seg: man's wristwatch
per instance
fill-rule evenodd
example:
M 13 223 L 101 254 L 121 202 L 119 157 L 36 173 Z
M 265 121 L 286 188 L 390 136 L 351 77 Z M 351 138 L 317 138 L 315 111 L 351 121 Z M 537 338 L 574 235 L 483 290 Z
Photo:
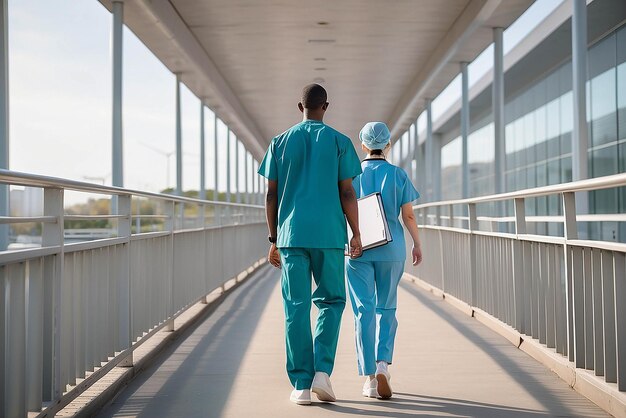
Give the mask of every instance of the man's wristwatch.
M 276 244 L 277 238 L 270 235 L 269 237 L 268 235 L 268 241 L 273 244 Z

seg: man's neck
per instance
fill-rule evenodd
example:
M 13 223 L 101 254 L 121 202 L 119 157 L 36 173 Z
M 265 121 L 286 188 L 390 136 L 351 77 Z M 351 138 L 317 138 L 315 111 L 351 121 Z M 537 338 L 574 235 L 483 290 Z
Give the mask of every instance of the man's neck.
M 305 109 L 303 113 L 303 121 L 309 120 L 313 120 L 323 122 L 323 113 L 321 114 L 318 112 L 311 112 Z

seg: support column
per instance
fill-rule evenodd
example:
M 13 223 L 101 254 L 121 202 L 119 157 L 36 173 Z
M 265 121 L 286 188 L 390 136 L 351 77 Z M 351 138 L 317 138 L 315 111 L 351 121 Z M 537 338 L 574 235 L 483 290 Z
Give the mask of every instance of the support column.
M 404 156 L 406 141 L 405 135 L 403 133 L 400 138 L 400 155 L 399 164 L 402 169 L 406 169 L 406 161 L 404 157 Z
M 413 127 L 415 132 L 413 136 L 413 158 L 415 158 L 415 170 L 413 173 L 413 183 L 417 188 L 419 185 L 419 179 L 420 147 L 419 134 L 417 130 L 417 118 Z
M 433 169 L 433 179 L 432 183 L 433 191 L 433 197 L 434 201 L 441 201 L 441 148 L 441 142 L 440 135 L 433 135 L 433 147 L 432 145 L 433 161 L 432 165 Z
M 230 129 L 231 128 L 227 127 L 227 135 L 226 137 L 227 141 L 226 145 L 227 153 L 226 161 L 227 165 L 226 180 L 226 201 L 231 204 L 231 158 L 230 133 Z
M 426 99 L 426 114 L 427 122 L 425 150 L 425 166 L 426 188 L 426 196 L 429 201 L 433 201 L 434 197 L 434 189 L 433 185 L 434 173 L 433 171 L 434 167 L 434 150 L 433 143 L 432 120 L 432 111 L 431 107 L 432 101 L 431 99 Z
M 123 174 L 123 138 L 122 115 L 122 97 L 123 43 L 123 2 L 119 1 L 113 1 L 112 6 L 113 23 L 112 34 L 112 74 L 113 78 L 112 83 L 113 88 L 112 93 L 112 186 L 124 187 Z
M 503 28 L 493 28 L 494 46 L 494 62 L 493 69 L 494 73 L 492 91 L 492 100 L 494 124 L 494 144 L 495 148 L 494 159 L 495 193 L 504 193 L 504 161 L 505 152 L 504 147 L 505 143 L 504 130 L 504 84 L 503 61 Z
M 219 175 L 219 171 L 218 140 L 218 125 L 217 121 L 218 121 L 217 115 L 218 114 L 214 113 L 214 191 L 213 200 L 218 202 L 219 198 L 218 183 Z
M 586 88 L 588 60 L 587 55 L 587 8 L 585 0 L 573 0 L 572 27 L 572 80 L 573 102 L 573 130 L 571 138 L 572 144 L 572 181 L 588 179 L 588 133 L 586 103 Z M 588 214 L 588 193 L 576 193 L 576 206 L 579 214 Z M 586 239 L 586 233 L 581 230 L 581 238 Z
M 469 122 L 470 118 L 468 82 L 468 62 L 461 62 L 461 73 L 462 77 L 461 81 L 461 127 L 462 149 L 462 198 L 469 198 L 470 190 L 469 186 L 470 182 L 470 175 L 468 159 L 468 140 L 470 123 Z
M 245 180 L 244 193 L 244 203 L 248 204 L 250 203 L 249 198 L 249 190 L 248 186 L 249 180 L 249 165 L 250 155 L 248 151 L 246 150 L 245 154 L 244 163 L 244 176 Z
M 181 83 L 180 78 L 180 74 L 176 74 L 176 187 L 175 194 L 181 197 L 182 193 L 182 139 L 181 116 L 181 106 L 180 87 Z
M 200 185 L 199 198 L 206 201 L 206 195 L 205 172 L 205 132 L 204 109 L 204 105 L 201 100 L 200 105 Z
M 2 21 L 0 32 L 0 169 L 9 169 L 9 82 L 8 29 L 8 0 L 0 0 L 0 17 Z M 9 187 L 6 185 L 0 185 L 0 216 L 9 216 Z M 4 224 L 0 226 L 0 251 L 6 250 L 9 243 L 9 224 Z M 5 404 L 2 402 L 4 395 L 4 391 L 0 395 L 0 405 Z M 0 354 L 3 354 L 2 346 L 4 342 L 0 340 Z M 4 358 L 0 358 L 0 366 L 4 363 Z M 0 382 L 0 391 L 3 385 Z M 0 338 L 4 336 L 0 333 Z M 0 370 L 5 370 L 1 366 Z
M 240 182 L 240 164 L 239 141 L 238 137 L 235 137 L 235 173 L 236 195 L 236 203 L 241 203 Z

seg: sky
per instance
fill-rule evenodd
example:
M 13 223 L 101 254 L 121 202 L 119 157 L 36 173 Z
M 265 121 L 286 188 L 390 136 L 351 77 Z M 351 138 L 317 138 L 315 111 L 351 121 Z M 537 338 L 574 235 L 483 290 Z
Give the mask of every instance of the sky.
M 97 183 L 111 184 L 111 81 L 112 77 L 110 43 L 112 15 L 97 0 L 9 0 L 10 166 L 13 170 Z M 123 126 L 125 187 L 151 191 L 158 191 L 175 185 L 175 155 L 170 156 L 170 173 L 168 177 L 166 154 L 175 151 L 175 77 L 141 42 L 132 32 L 124 27 L 123 66 Z M 181 89 L 182 135 L 183 145 L 183 190 L 200 189 L 200 101 L 182 84 Z M 206 170 L 206 188 L 213 188 L 214 182 L 213 113 L 205 106 Z M 226 190 L 226 175 L 225 152 L 226 126 L 220 121 L 218 131 L 221 141 L 219 164 L 220 190 Z M 244 188 L 244 148 L 240 144 L 240 188 Z M 235 138 L 232 134 L 231 141 L 233 153 Z M 233 173 L 231 185 L 235 188 Z
M 110 43 L 112 15 L 97 0 L 9 0 L 10 169 L 14 170 L 97 183 L 111 184 L 111 61 Z M 123 119 L 125 187 L 156 192 L 175 184 L 175 157 L 171 155 L 169 175 L 166 154 L 175 150 L 175 77 L 128 29 L 124 28 L 123 77 Z M 183 85 L 181 90 L 183 156 L 183 190 L 198 189 L 200 182 L 200 101 Z M 504 33 L 504 52 L 508 52 L 550 12 L 564 0 L 539 0 Z M 205 107 L 205 133 L 207 140 L 207 189 L 214 185 L 213 113 Z M 460 77 L 456 77 L 433 103 L 433 114 L 436 119 L 460 96 Z M 491 69 L 493 49 L 490 45 L 469 67 L 470 85 Z M 226 190 L 225 125 L 220 122 L 217 129 L 220 140 L 219 163 L 220 190 Z M 243 156 L 240 165 L 241 189 L 244 183 Z M 417 122 L 421 131 L 425 126 L 423 114 Z M 233 135 L 231 142 L 233 150 L 235 139 Z

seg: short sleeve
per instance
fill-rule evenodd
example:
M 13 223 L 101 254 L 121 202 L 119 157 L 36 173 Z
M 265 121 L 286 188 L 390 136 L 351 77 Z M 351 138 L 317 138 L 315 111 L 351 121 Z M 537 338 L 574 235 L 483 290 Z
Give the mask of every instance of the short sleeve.
M 420 196 L 419 192 L 417 191 L 405 172 L 402 172 L 403 184 L 401 188 L 402 192 L 401 199 L 401 206 L 407 203 L 412 202 L 419 198 Z
M 260 165 L 258 170 L 258 174 L 270 180 L 278 180 L 277 164 L 274 153 L 274 141 L 272 141 Z
M 339 159 L 338 182 L 349 178 L 354 178 L 362 173 L 361 164 L 357 154 L 352 143 L 348 138 L 344 138 L 344 140 L 340 147 Z

